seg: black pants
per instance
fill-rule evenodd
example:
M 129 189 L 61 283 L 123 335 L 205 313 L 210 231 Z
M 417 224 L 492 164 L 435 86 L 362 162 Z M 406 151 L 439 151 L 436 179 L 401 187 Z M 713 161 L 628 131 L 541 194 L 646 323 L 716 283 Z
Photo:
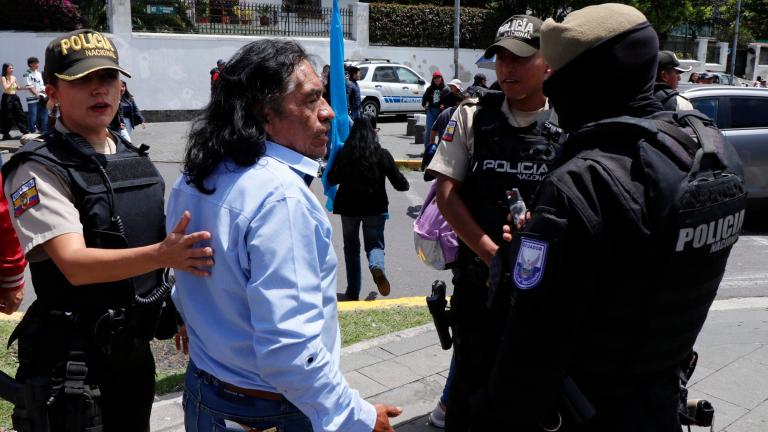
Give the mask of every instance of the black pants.
M 154 399 L 155 363 L 148 342 L 134 338 L 128 338 L 125 342 L 115 347 L 110 355 L 106 356 L 99 352 L 93 355 L 88 354 L 88 375 L 85 383 L 98 386 L 101 393 L 100 405 L 102 414 L 103 432 L 149 432 L 149 424 L 152 405 Z M 49 337 L 57 332 L 40 330 L 37 340 L 30 341 L 37 335 L 31 334 L 22 334 L 19 339 L 19 359 L 20 365 L 16 378 L 21 381 L 33 376 L 50 376 L 48 367 L 41 367 L 40 356 L 51 356 L 55 350 L 35 354 L 31 346 L 59 345 L 54 341 L 43 339 Z M 51 432 L 78 432 L 66 430 L 67 419 L 64 415 L 54 414 L 50 416 Z M 54 363 L 67 362 L 64 358 Z M 55 354 L 61 356 L 62 350 Z
M 14 124 L 22 134 L 28 133 L 27 122 L 26 116 L 24 114 L 19 97 L 14 94 L 7 94 L 3 93 L 0 102 L 0 133 L 7 136 Z
M 473 394 L 486 385 L 496 357 L 505 316 L 500 313 L 491 313 L 487 306 L 488 289 L 487 284 L 488 273 L 486 265 L 478 260 L 468 260 L 457 267 L 453 280 L 454 292 L 451 302 L 454 324 L 454 350 L 456 362 L 456 370 L 449 390 L 446 417 L 446 432 L 468 432 L 471 428 L 469 401 Z

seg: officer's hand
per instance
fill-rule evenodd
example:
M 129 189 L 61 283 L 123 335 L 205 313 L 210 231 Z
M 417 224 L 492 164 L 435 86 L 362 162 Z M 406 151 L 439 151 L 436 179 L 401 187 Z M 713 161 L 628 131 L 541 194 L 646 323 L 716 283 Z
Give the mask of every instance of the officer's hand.
M 502 227 L 503 233 L 503 240 L 508 242 L 512 240 L 514 232 L 521 230 L 525 225 L 532 217 L 530 210 L 524 214 L 526 215 L 521 215 L 519 219 L 516 224 L 510 225 L 505 225 Z M 512 216 L 510 213 L 507 217 L 508 221 L 512 222 Z
M 8 289 L 0 288 L 0 313 L 10 315 L 17 311 L 23 301 L 24 293 L 24 286 L 18 288 Z
M 374 405 L 377 415 L 376 422 L 374 427 L 373 432 L 394 432 L 394 430 L 391 426 L 389 422 L 389 418 L 399 416 L 402 412 L 402 408 L 389 405 L 379 404 Z
M 190 213 L 186 210 L 172 231 L 162 242 L 158 244 L 158 255 L 160 267 L 169 268 L 186 271 L 198 276 L 207 276 L 211 273 L 202 268 L 213 266 L 213 251 L 211 247 L 207 247 L 197 248 L 193 247 L 196 243 L 211 239 L 211 234 L 206 231 L 201 231 L 189 234 L 184 234 L 187 228 L 191 219 Z
M 179 329 L 176 335 L 174 336 L 176 349 L 183 352 L 183 354 L 188 355 L 188 345 L 189 341 L 186 326 L 182 324 Z

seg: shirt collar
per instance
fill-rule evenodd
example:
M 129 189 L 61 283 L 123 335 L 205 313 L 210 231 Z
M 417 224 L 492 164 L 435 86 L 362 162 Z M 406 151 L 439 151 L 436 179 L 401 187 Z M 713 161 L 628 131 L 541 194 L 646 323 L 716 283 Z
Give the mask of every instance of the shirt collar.
M 313 177 L 317 177 L 318 175 L 320 164 L 315 160 L 309 158 L 291 149 L 276 143 L 270 141 L 266 141 L 266 148 L 265 155 L 277 160 L 303 175 L 310 175 Z

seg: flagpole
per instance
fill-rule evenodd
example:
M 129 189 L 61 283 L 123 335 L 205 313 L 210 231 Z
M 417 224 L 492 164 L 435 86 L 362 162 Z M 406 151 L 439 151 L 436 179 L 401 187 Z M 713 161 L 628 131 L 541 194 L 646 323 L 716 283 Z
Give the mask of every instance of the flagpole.
M 328 183 L 327 176 L 338 152 L 342 147 L 349 134 L 350 122 L 348 112 L 346 90 L 346 80 L 344 70 L 344 41 L 339 4 L 338 0 L 333 0 L 332 14 L 329 31 L 330 41 L 330 69 L 329 78 L 330 82 L 331 106 L 335 114 L 331 124 L 331 130 L 329 142 L 328 160 L 322 176 L 322 183 L 324 187 L 324 192 L 327 197 L 326 206 L 327 210 L 332 212 L 337 188 Z

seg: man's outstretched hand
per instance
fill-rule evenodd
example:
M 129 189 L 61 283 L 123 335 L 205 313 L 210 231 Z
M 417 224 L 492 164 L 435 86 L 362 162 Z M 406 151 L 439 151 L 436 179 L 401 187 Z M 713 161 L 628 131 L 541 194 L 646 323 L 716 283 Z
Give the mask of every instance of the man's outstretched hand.
M 402 412 L 402 408 L 394 406 L 381 404 L 374 404 L 377 414 L 376 422 L 374 427 L 373 432 L 395 432 L 389 422 L 389 418 L 398 417 Z

